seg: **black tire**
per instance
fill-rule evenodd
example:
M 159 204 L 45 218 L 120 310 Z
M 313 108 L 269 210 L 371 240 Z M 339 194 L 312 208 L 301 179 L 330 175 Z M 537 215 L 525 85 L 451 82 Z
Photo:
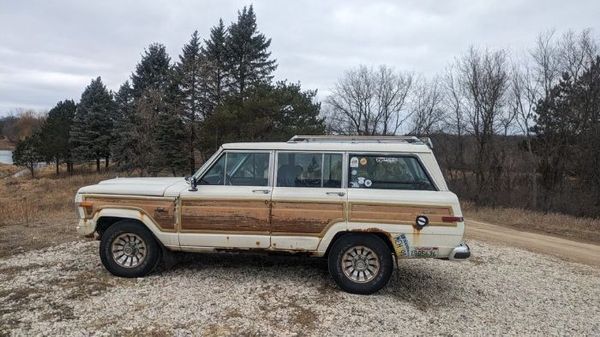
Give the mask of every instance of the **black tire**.
M 128 220 L 122 220 L 113 224 L 102 234 L 99 252 L 102 263 L 107 270 L 112 274 L 116 276 L 129 278 L 140 277 L 147 275 L 155 268 L 160 259 L 160 247 L 153 235 L 146 227 L 134 221 Z M 113 243 L 116 248 L 123 247 L 122 243 L 129 238 L 139 244 L 134 252 L 124 258 L 118 255 L 116 260 L 114 255 L 118 253 L 113 254 Z M 131 266 L 125 266 L 129 260 L 131 256 Z M 139 248 L 141 245 L 139 241 L 143 242 L 144 249 Z M 124 259 L 125 263 L 116 261 Z M 137 259 L 137 263 L 133 262 Z M 141 255 L 143 250 L 143 256 Z
M 387 284 L 391 276 L 393 269 L 393 264 L 392 253 L 384 241 L 376 235 L 368 234 L 356 234 L 352 233 L 344 235 L 335 241 L 329 253 L 328 260 L 329 272 L 339 287 L 347 292 L 357 294 L 371 294 L 377 292 Z M 344 273 L 344 266 L 351 266 L 349 270 L 354 270 L 355 262 L 343 262 L 342 260 L 347 252 L 351 255 L 355 248 L 363 252 L 367 251 L 368 260 L 377 259 L 378 263 L 378 269 L 374 272 L 367 276 L 365 271 L 362 272 L 362 280 L 354 280 Z M 357 272 L 358 276 L 354 276 L 360 278 L 361 272 Z M 374 271 L 374 268 L 368 271 Z M 370 254 L 367 250 L 371 250 Z M 366 249 L 359 247 L 366 247 Z

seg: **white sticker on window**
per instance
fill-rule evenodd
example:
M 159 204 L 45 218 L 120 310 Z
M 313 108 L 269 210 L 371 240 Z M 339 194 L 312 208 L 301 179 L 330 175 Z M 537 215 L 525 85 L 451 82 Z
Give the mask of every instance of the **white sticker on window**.
M 357 170 L 352 170 L 351 173 L 351 175 L 357 175 L 358 171 L 357 173 Z
M 371 187 L 372 185 L 372 181 L 368 179 L 367 178 L 364 182 L 365 187 Z
M 358 177 L 358 182 L 360 185 L 364 184 L 365 180 L 365 178 L 363 177 Z
M 356 157 L 352 157 L 350 161 L 350 167 L 358 167 L 359 165 L 358 158 Z

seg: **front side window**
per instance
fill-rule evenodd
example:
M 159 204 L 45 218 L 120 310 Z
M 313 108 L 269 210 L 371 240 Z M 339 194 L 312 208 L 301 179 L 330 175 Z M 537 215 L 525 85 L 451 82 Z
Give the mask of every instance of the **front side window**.
M 342 154 L 280 152 L 278 155 L 277 187 L 309 187 L 318 188 L 322 187 L 337 188 L 341 188 L 342 174 Z
M 269 153 L 237 152 L 225 152 L 217 161 L 206 173 L 199 182 L 203 185 L 220 185 L 243 186 L 268 186 L 269 164 Z
M 435 190 L 434 186 L 421 165 L 417 158 L 411 156 L 379 155 L 349 154 L 349 179 L 348 184 L 350 188 L 381 189 L 416 190 Z

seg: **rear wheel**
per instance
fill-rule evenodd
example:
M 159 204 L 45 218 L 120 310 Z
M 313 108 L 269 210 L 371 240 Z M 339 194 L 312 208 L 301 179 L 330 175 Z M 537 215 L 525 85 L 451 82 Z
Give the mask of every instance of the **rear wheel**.
M 156 266 L 160 257 L 160 247 L 149 230 L 136 222 L 125 220 L 116 223 L 109 227 L 102 235 L 100 247 L 100 257 L 103 264 L 108 271 L 114 275 L 122 277 L 141 277 L 146 275 L 152 271 Z
M 337 240 L 333 245 L 329 253 L 328 262 L 330 273 L 339 287 L 348 292 L 359 294 L 371 294 L 383 288 L 388 282 L 393 269 L 393 264 L 391 252 L 385 242 L 380 238 L 374 235 L 366 234 L 346 234 Z

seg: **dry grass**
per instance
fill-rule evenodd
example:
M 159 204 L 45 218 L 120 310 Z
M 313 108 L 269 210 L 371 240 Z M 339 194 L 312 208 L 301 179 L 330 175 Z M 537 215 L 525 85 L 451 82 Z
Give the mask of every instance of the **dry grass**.
M 52 246 L 63 242 L 77 239 L 75 228 L 77 219 L 75 211 L 74 196 L 77 190 L 83 186 L 97 183 L 98 181 L 110 178 L 115 173 L 88 173 L 72 176 L 55 176 L 51 167 L 41 170 L 38 174 L 38 178 L 32 179 L 28 176 L 13 178 L 12 177 L 0 179 L 0 257 L 20 252 Z
M 2 178 L 10 176 L 23 169 L 23 168 L 15 166 L 16 165 L 0 163 L 0 178 Z
M 519 230 L 547 234 L 577 241 L 596 244 L 600 243 L 600 219 L 578 217 L 556 213 L 546 213 L 523 209 L 497 207 L 499 208 L 483 207 L 478 207 L 470 203 L 464 203 L 462 206 L 466 217 L 472 219 L 510 227 Z

